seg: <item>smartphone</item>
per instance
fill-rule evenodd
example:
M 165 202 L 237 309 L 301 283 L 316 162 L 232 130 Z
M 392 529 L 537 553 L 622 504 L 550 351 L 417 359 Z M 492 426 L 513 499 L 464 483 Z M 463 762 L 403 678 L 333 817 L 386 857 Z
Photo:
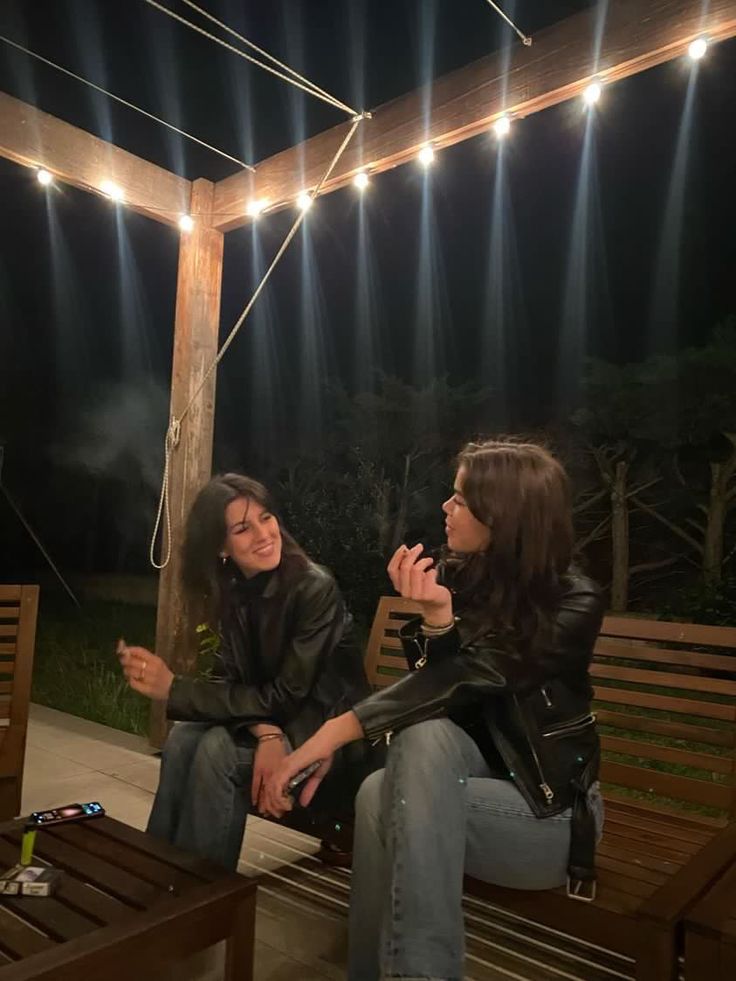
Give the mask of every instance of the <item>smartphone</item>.
M 105 816 L 105 810 L 99 802 L 90 802 L 83 804 L 76 803 L 45 811 L 37 811 L 32 813 L 28 819 L 27 824 L 31 826 L 43 827 L 83 819 Z
M 295 775 L 289 782 L 287 786 L 288 793 L 295 797 L 298 790 L 308 778 L 316 772 L 322 764 L 323 760 L 318 760 L 313 763 Z

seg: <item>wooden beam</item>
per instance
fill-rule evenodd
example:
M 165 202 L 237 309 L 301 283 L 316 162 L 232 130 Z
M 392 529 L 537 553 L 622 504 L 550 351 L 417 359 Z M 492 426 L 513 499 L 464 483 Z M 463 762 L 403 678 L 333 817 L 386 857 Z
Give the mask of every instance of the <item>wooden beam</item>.
M 124 193 L 126 206 L 165 224 L 176 225 L 181 214 L 188 211 L 191 192 L 191 182 L 8 95 L 0 92 L 0 155 L 24 166 L 45 168 L 61 181 L 100 194 L 101 181 L 108 180 L 120 186 Z
M 346 185 L 362 167 L 376 174 L 412 160 L 428 140 L 436 147 L 446 147 L 487 131 L 494 119 L 505 112 L 522 117 L 578 96 L 594 76 L 608 84 L 684 55 L 691 40 L 705 34 L 712 42 L 736 36 L 736 0 L 619 0 L 611 0 L 596 59 L 597 10 L 590 9 L 536 34 L 531 48 L 516 44 L 509 55 L 495 53 L 434 81 L 429 94 L 420 89 L 379 107 L 360 129 L 322 193 L 328 193 Z M 255 174 L 239 173 L 217 183 L 215 199 L 216 227 L 227 231 L 249 222 L 246 211 L 249 200 L 266 199 L 273 211 L 292 203 L 301 190 L 315 187 L 345 134 L 345 123 L 259 163 Z
M 171 454 L 169 480 L 172 544 L 171 561 L 160 573 L 156 639 L 156 651 L 176 673 L 186 673 L 194 668 L 197 654 L 196 625 L 202 618 L 202 608 L 185 597 L 181 585 L 181 548 L 187 515 L 196 494 L 211 476 L 216 371 L 212 372 L 202 391 L 182 422 L 179 444 Z M 211 226 L 214 185 L 204 179 L 193 183 L 191 207 L 198 216 L 194 231 L 181 237 L 177 289 L 171 395 L 171 414 L 179 418 L 217 354 L 220 308 L 224 236 Z M 167 730 L 163 703 L 152 703 L 150 733 L 151 743 L 159 748 L 163 743 Z

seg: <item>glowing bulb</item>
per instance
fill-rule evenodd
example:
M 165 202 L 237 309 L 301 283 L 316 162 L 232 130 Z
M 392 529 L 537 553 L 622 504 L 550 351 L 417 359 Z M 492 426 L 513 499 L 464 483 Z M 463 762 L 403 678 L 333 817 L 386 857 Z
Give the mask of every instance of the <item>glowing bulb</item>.
M 124 201 L 124 191 L 120 186 L 109 180 L 103 180 L 100 185 L 100 190 L 113 201 L 117 203 Z
M 264 211 L 268 204 L 267 199 L 253 199 L 248 205 L 246 210 L 248 215 L 252 218 L 256 218 Z
M 44 169 L 39 169 L 37 172 L 37 178 L 40 184 L 45 187 L 50 185 L 53 181 L 53 175 L 48 171 Z
M 308 211 L 311 207 L 313 203 L 313 199 L 306 191 L 302 191 L 299 195 L 297 199 L 297 206 L 304 212 Z
M 689 45 L 688 52 L 690 57 L 693 61 L 697 61 L 703 58 L 707 51 L 708 44 L 705 38 L 698 38 Z
M 364 172 L 358 172 L 353 179 L 353 184 L 358 190 L 363 191 L 369 186 L 370 182 L 368 175 Z
M 594 106 L 599 100 L 602 93 L 602 88 L 600 84 L 596 82 L 593 82 L 584 90 L 583 99 L 588 106 Z
M 508 116 L 504 114 L 495 121 L 493 125 L 494 132 L 499 139 L 508 135 L 511 129 L 511 120 Z
M 430 166 L 434 162 L 435 156 L 433 148 L 428 145 L 421 148 L 418 155 L 418 160 L 421 165 L 426 168 Z
M 181 231 L 187 233 L 192 231 L 194 227 L 194 221 L 191 216 L 185 214 L 180 217 L 179 222 L 179 227 Z

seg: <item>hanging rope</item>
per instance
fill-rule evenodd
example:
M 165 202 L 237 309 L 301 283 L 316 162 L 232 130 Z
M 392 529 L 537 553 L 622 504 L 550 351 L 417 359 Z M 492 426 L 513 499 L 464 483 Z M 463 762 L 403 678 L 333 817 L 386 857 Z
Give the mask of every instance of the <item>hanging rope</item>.
M 151 565 L 158 570 L 165 568 L 170 560 L 172 547 L 169 486 L 171 456 L 179 443 L 182 423 L 237 335 L 255 303 L 305 218 L 307 208 L 299 214 L 263 277 L 221 347 L 217 355 L 208 367 L 196 389 L 181 413 L 178 417 L 172 415 L 166 436 L 164 469 L 161 494 L 149 552 Z M 361 122 L 371 116 L 367 112 L 355 117 L 347 134 L 319 182 L 309 196 L 311 201 L 315 200 L 339 161 Z M 159 564 L 155 558 L 155 544 L 163 518 L 166 526 L 165 542 L 162 546 L 163 553 Z
M 497 14 L 512 28 L 522 41 L 525 46 L 531 46 L 533 42 L 532 37 L 527 35 L 522 32 L 505 12 L 492 0 L 485 0 Z
M 144 0 L 146 3 L 235 54 L 307 93 L 345 112 L 351 116 L 356 116 L 358 112 L 335 97 L 325 93 L 311 82 L 304 83 L 298 80 L 297 73 L 292 69 L 286 69 L 293 74 L 288 75 L 242 51 L 196 24 L 188 20 L 155 0 Z
M 254 173 L 255 168 L 241 160 L 213 146 L 153 114 L 118 96 L 85 78 L 0 34 L 0 40 L 5 43 L 80 82 L 111 99 L 125 106 L 158 123 L 220 156 Z

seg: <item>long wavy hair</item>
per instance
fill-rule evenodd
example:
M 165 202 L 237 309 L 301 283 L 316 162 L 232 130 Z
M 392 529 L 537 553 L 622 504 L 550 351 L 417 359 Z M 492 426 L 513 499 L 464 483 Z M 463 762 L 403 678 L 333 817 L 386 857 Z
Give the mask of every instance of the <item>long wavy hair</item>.
M 551 633 L 553 621 L 562 593 L 563 581 L 572 559 L 573 537 L 570 484 L 564 468 L 552 454 L 540 445 L 501 439 L 467 444 L 457 457 L 457 468 L 463 471 L 462 494 L 471 513 L 491 530 L 489 547 L 482 552 L 460 555 L 448 553 L 446 560 L 448 578 L 457 590 L 459 603 L 477 618 L 479 625 L 501 634 L 511 634 L 521 641 L 523 651 L 532 651 L 539 648 Z
M 220 620 L 224 611 L 224 585 L 235 573 L 231 561 L 222 562 L 221 555 L 227 532 L 225 510 L 232 501 L 241 498 L 256 503 L 271 513 L 276 514 L 273 501 L 266 487 L 254 479 L 234 472 L 213 477 L 200 491 L 194 501 L 188 515 L 182 553 L 182 580 L 185 588 L 193 598 L 205 600 L 207 616 L 213 625 Z M 307 565 L 310 559 L 283 526 L 277 514 L 282 540 L 282 556 L 279 568 L 282 585 L 287 586 Z

